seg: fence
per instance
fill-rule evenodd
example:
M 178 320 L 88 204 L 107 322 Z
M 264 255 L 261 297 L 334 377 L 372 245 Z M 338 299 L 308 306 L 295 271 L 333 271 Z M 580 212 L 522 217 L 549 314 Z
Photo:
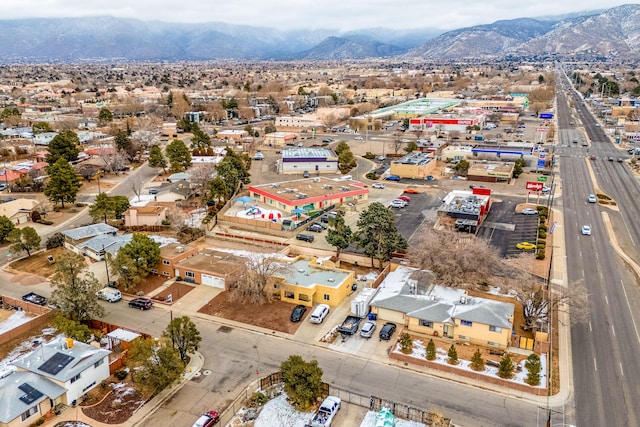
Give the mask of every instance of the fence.
M 443 418 L 437 414 L 420 409 L 404 404 L 369 395 L 365 395 L 322 383 L 322 389 L 321 398 L 323 399 L 329 395 L 337 396 L 344 402 L 363 407 L 374 411 L 378 411 L 385 407 L 391 410 L 396 417 L 429 425 L 434 425 L 437 420 L 439 426 L 447 425 L 451 425 L 449 419 Z M 251 397 L 254 392 L 258 390 L 264 390 L 282 383 L 282 377 L 281 372 L 275 372 L 265 377 L 252 381 L 248 387 L 244 389 L 220 415 L 221 425 L 226 425 L 243 406 L 246 400 Z
M 28 313 L 37 316 L 27 322 L 15 327 L 10 330 L 0 334 L 0 345 L 8 342 L 24 333 L 34 330 L 49 323 L 52 316 L 52 312 L 50 308 L 41 306 L 10 297 L 6 296 L 2 296 L 0 299 L 2 306 L 6 309 L 17 310 L 22 310 Z

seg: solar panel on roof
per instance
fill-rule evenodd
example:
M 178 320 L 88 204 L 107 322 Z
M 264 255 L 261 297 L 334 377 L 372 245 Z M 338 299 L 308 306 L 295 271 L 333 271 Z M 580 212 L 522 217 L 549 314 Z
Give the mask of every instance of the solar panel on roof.
M 56 375 L 70 363 L 75 357 L 58 352 L 37 369 L 52 375 Z
M 19 398 L 24 404 L 30 404 L 44 395 L 42 393 L 26 383 L 25 383 L 17 387 L 26 394 Z

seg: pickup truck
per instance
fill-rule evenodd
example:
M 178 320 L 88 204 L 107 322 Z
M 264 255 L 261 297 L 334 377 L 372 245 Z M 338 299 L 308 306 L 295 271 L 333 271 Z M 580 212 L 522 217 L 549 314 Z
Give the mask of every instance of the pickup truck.
M 337 330 L 340 333 L 344 335 L 352 335 L 357 333 L 362 318 L 357 316 L 353 316 L 349 315 L 345 319 L 340 325 Z
M 341 399 L 337 397 L 333 396 L 328 396 L 322 403 L 313 418 L 309 427 L 329 427 L 338 410 L 340 409 L 341 405 Z
M 47 299 L 44 297 L 40 295 L 33 292 L 28 293 L 22 296 L 22 300 L 35 304 L 39 305 L 44 306 L 46 305 Z

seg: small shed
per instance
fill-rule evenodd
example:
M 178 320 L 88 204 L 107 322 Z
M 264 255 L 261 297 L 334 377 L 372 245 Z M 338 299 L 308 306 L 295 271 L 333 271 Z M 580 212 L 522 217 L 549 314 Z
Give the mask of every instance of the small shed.
M 108 340 L 108 348 L 115 352 L 119 352 L 127 350 L 131 347 L 131 343 L 136 339 L 141 336 L 140 334 L 120 328 L 119 328 L 107 334 Z

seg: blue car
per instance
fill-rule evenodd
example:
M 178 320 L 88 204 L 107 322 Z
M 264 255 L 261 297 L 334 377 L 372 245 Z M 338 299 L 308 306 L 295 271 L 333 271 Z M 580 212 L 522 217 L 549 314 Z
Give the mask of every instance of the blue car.
M 386 177 L 385 180 L 394 181 L 400 181 L 401 178 L 399 176 L 395 175 L 390 175 Z

